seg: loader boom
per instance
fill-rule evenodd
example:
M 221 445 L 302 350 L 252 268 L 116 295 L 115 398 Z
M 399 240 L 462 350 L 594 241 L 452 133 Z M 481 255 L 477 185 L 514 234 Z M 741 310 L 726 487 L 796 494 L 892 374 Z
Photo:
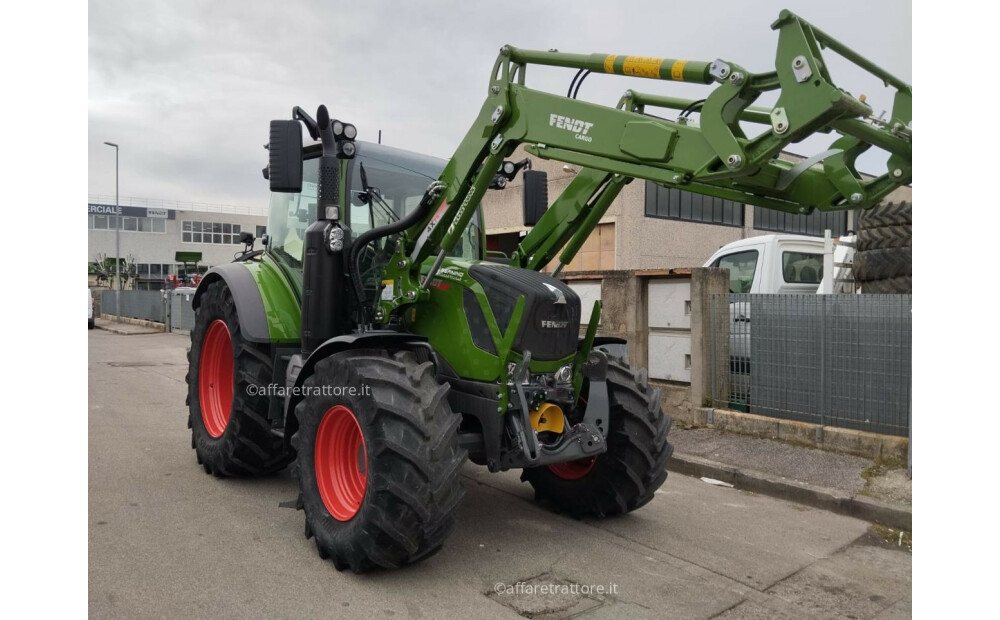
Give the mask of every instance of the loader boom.
M 392 298 L 379 300 L 376 315 L 385 321 L 402 307 L 426 298 L 426 288 L 447 253 L 455 246 L 502 163 L 521 144 L 532 155 L 576 165 L 584 168 L 518 248 L 510 262 L 516 266 L 539 270 L 563 248 L 560 263 L 568 263 L 626 182 L 638 177 L 669 187 L 793 213 L 872 207 L 897 187 L 911 182 L 911 86 L 787 10 L 771 26 L 779 32 L 775 71 L 754 73 L 735 63 L 596 54 L 584 55 L 503 47 L 494 66 L 486 100 L 479 115 L 443 171 L 432 208 L 424 218 L 405 232 L 383 276 L 397 283 Z M 616 109 L 525 87 L 525 76 L 528 65 L 548 65 L 608 74 L 715 85 L 703 102 L 627 91 Z M 820 48 L 835 52 L 897 90 L 890 120 L 873 119 L 871 108 L 862 100 L 834 85 Z M 786 146 L 819 132 L 839 134 L 830 149 L 796 164 L 776 158 Z M 883 174 L 865 180 L 853 166 L 857 156 L 874 145 L 890 153 Z M 701 105 L 700 126 L 646 115 L 646 106 L 683 109 Z M 779 91 L 778 101 L 771 109 L 750 106 L 767 91 Z M 766 126 L 759 135 L 747 136 L 740 122 Z M 423 261 L 435 257 L 429 269 Z

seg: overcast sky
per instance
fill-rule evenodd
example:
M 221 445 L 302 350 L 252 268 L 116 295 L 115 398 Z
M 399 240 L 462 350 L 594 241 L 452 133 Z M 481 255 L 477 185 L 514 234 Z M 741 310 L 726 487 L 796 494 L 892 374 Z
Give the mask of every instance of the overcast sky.
M 275 2 L 91 0 L 89 7 L 89 193 L 114 194 L 114 152 L 104 141 L 120 144 L 120 196 L 265 207 L 268 187 L 262 176 L 269 119 L 287 119 L 296 104 L 311 112 L 322 102 L 334 116 L 357 124 L 360 140 L 375 141 L 381 128 L 383 143 L 448 158 L 482 106 L 491 67 L 502 44 L 570 52 L 638 55 L 707 60 L 723 58 L 760 72 L 773 69 L 778 34 L 769 28 L 781 9 L 787 7 L 906 81 L 912 81 L 911 3 L 902 0 L 818 2 L 787 0 L 673 2 L 636 0 L 620 4 L 606 2 L 404 2 L 309 0 Z M 613 106 L 626 89 L 701 98 L 710 88 L 593 73 L 580 89 L 580 99 Z M 880 82 L 827 54 L 835 84 L 855 94 L 865 93 L 876 114 L 891 107 L 890 93 Z M 574 71 L 529 66 L 527 86 L 564 94 Z M 793 152 L 820 150 L 827 142 L 792 146 Z M 863 168 L 885 166 L 868 158 Z

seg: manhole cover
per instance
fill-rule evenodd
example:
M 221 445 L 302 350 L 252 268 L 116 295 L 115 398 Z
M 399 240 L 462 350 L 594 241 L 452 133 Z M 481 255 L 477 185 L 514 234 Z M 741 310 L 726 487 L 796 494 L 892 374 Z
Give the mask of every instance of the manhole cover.
M 547 573 L 521 581 L 497 582 L 487 596 L 497 602 L 512 609 L 523 617 L 539 620 L 566 618 L 597 607 L 604 603 L 600 598 L 591 593 L 592 589 L 574 582 L 557 578 Z

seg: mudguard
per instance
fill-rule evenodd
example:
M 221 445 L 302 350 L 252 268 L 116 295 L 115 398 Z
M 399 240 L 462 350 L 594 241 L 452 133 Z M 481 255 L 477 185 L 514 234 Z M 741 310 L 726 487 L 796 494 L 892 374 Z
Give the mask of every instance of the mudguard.
M 211 268 L 201 280 L 195 294 L 192 304 L 193 309 L 198 310 L 201 297 L 209 284 L 222 279 L 232 293 L 243 336 L 247 341 L 266 343 L 270 342 L 270 333 L 264 304 L 256 281 L 248 268 L 242 263 L 230 263 Z
M 355 349 L 410 349 L 425 348 L 439 369 L 440 363 L 435 352 L 425 337 L 409 333 L 386 330 L 375 330 L 360 334 L 346 334 L 329 339 L 323 343 L 302 363 L 300 354 L 293 355 L 288 365 L 285 386 L 290 388 L 285 399 L 284 438 L 286 445 L 290 446 L 291 438 L 299 427 L 295 409 L 302 400 L 301 389 L 306 379 L 312 374 L 314 366 L 323 359 L 340 352 Z

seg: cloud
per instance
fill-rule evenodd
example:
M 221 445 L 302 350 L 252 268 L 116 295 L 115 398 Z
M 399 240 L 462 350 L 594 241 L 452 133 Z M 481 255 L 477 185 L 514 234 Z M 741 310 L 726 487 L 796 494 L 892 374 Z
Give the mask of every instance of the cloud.
M 712 60 L 720 56 L 760 72 L 773 67 L 777 35 L 768 27 L 785 5 L 904 79 L 911 79 L 911 10 L 908 2 L 841 2 L 831 6 L 799 1 L 669 3 L 639 0 L 621 6 L 602 2 L 568 2 L 513 5 L 452 2 L 306 2 L 260 3 L 176 0 L 137 3 L 118 0 L 99 0 L 89 3 L 89 191 L 108 195 L 114 192 L 114 154 L 101 143 L 107 139 L 121 144 L 121 195 L 263 207 L 267 202 L 267 186 L 262 177 L 269 119 L 288 118 L 295 104 L 310 111 L 323 102 L 339 117 L 357 124 L 361 139 L 375 141 L 381 128 L 384 143 L 448 158 L 476 117 L 485 97 L 489 73 L 501 45 L 591 53 L 616 53 Z M 705 88 L 592 74 L 580 90 L 580 98 L 613 106 L 626 88 L 690 97 L 705 96 Z M 563 94 L 574 72 L 532 66 L 527 85 Z M 876 113 L 892 105 L 879 96 L 879 85 L 839 64 L 831 63 L 839 86 L 862 82 Z

